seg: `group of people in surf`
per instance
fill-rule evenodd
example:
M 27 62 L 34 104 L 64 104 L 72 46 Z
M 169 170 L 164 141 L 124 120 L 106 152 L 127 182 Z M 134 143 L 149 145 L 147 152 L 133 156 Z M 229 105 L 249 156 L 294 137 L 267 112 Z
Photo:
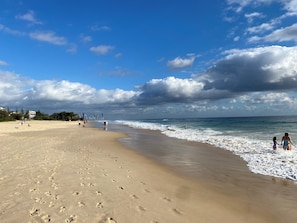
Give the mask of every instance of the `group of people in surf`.
M 282 136 L 281 145 L 282 145 L 284 150 L 290 150 L 292 149 L 292 145 L 294 145 L 292 140 L 288 133 L 285 133 L 283 137 Z M 273 137 L 273 150 L 276 150 L 277 148 L 278 143 L 277 141 L 277 137 Z

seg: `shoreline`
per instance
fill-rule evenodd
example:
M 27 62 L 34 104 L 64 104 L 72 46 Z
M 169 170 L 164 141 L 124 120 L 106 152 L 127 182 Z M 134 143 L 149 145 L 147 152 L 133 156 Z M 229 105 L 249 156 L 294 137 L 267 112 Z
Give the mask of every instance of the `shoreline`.
M 282 217 L 277 222 L 296 222 L 292 219 L 297 219 L 297 215 L 293 210 L 297 208 L 297 197 L 294 192 L 297 188 L 296 182 L 286 179 L 263 175 L 254 173 L 249 170 L 245 160 L 234 154 L 230 151 L 207 144 L 168 137 L 162 134 L 158 131 L 150 130 L 136 129 L 126 126 L 125 129 L 120 128 L 121 131 L 126 132 L 133 139 L 129 140 L 120 140 L 124 145 L 140 154 L 145 156 L 173 171 L 182 177 L 186 177 L 197 180 L 213 190 L 225 195 L 226 196 L 235 196 L 244 201 L 251 209 L 255 204 L 259 209 L 272 215 L 279 213 Z M 142 149 L 138 148 L 145 147 L 146 149 L 157 145 L 156 150 L 162 150 L 162 146 L 170 145 L 170 150 L 174 150 L 184 148 L 195 150 L 195 152 L 198 147 L 200 151 L 196 154 L 190 154 L 202 157 L 196 160 L 202 168 L 197 169 L 181 170 L 182 166 L 171 163 L 165 162 L 150 154 L 151 150 L 147 153 Z M 174 162 L 184 158 L 180 152 L 174 155 L 168 153 L 167 156 L 171 158 L 175 157 Z M 145 144 L 149 141 L 157 143 L 153 143 Z
M 239 190 L 237 192 L 228 187 L 224 193 L 204 179 L 193 179 L 172 172 L 171 168 L 167 168 L 123 145 L 118 139 L 128 137 L 125 133 L 106 131 L 95 128 L 80 128 L 77 123 L 61 122 L 31 121 L 31 127 L 14 129 L 15 123 L 11 124 L 0 123 L 1 150 L 0 195 L 2 199 L 0 205 L 0 222 L 16 222 L 118 222 L 147 222 L 151 223 L 162 222 L 256 222 L 295 222 L 297 217 L 295 211 L 297 206 L 287 206 L 279 197 L 270 194 L 266 187 L 259 191 L 274 199 L 265 201 L 266 196 L 257 196 L 252 188 L 258 188 L 258 180 L 254 180 L 243 189 L 240 183 L 245 179 L 237 178 L 239 189 L 234 181 L 232 185 Z M 294 189 L 271 183 L 275 193 L 280 189 L 276 195 L 291 193 L 294 199 Z M 283 207 L 278 209 L 278 204 Z

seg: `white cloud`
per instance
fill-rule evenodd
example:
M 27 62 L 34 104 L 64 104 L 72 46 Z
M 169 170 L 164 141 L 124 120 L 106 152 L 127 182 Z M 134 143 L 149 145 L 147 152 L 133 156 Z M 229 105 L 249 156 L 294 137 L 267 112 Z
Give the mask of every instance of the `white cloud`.
M 256 26 L 247 28 L 247 32 L 252 34 L 257 33 L 262 33 L 264 32 L 273 30 L 275 28 L 275 24 L 269 23 L 263 23 L 260 25 Z
M 86 43 L 91 42 L 92 41 L 92 37 L 90 36 L 86 36 L 82 34 L 80 36 L 81 42 Z
M 56 45 L 65 45 L 67 44 L 67 40 L 63 37 L 56 36 L 56 34 L 54 32 L 50 31 L 34 31 L 36 32 L 32 32 L 29 34 L 30 38 L 35 39 L 39 41 L 47 42 Z
M 0 60 L 0 66 L 4 66 L 9 65 L 7 62 L 3 61 Z
M 91 25 L 91 30 L 95 32 L 100 31 L 109 31 L 112 29 L 108 26 L 103 26 L 93 25 L 92 27 Z
M 181 105 L 175 110 L 181 112 L 187 108 L 191 112 L 200 111 L 208 112 L 215 111 L 232 111 L 239 108 L 239 104 L 246 106 L 245 110 L 252 109 L 266 105 L 276 106 L 280 99 L 285 106 L 290 102 L 296 106 L 296 99 L 287 92 L 297 91 L 297 47 L 270 46 L 270 47 L 253 48 L 241 50 L 237 49 L 225 51 L 224 57 L 217 61 L 216 65 L 208 70 L 191 78 L 184 78 L 168 77 L 161 79 L 152 79 L 145 83 L 136 91 L 129 91 L 121 89 L 108 90 L 104 89 L 96 89 L 88 85 L 76 82 L 49 80 L 28 80 L 15 73 L 0 70 L 0 90 L 1 106 L 16 106 L 20 105 L 31 108 L 59 110 L 64 108 L 78 110 L 105 109 L 115 113 L 129 109 L 138 109 L 142 111 L 149 107 L 156 111 L 164 111 L 167 105 Z
M 105 55 L 107 54 L 115 48 L 114 46 L 104 45 L 100 45 L 98 46 L 94 46 L 90 48 L 90 51 L 95 53 L 99 55 Z
M 195 60 L 195 57 L 193 56 L 189 58 L 185 58 L 177 57 L 174 59 L 167 62 L 167 66 L 171 69 L 175 70 L 176 69 L 180 69 L 187 68 L 192 66 Z
M 295 0 L 289 0 L 285 1 L 280 1 L 283 2 L 284 6 L 285 9 L 289 12 L 295 12 L 296 14 L 297 10 L 297 1 Z
M 262 38 L 261 39 L 265 41 L 272 42 L 277 42 L 292 41 L 297 42 L 297 23 L 291 26 L 283 28 L 276 30 L 270 34 Z
M 2 31 L 9 34 L 13 35 L 17 35 L 22 36 L 26 35 L 26 33 L 16 30 L 14 30 L 5 26 L 1 24 L 0 25 L 0 31 Z
M 240 40 L 240 38 L 241 37 L 237 36 L 232 39 L 236 42 Z
M 274 1 L 278 2 L 280 0 L 227 0 L 227 4 L 229 5 L 230 9 L 231 9 L 238 13 L 242 12 L 242 11 L 245 7 L 252 6 L 257 6 L 265 4 L 267 5 L 273 2 Z M 290 1 L 294 1 L 296 0 L 292 0 Z
M 29 10 L 26 14 L 21 15 L 17 15 L 16 18 L 22 20 L 27 21 L 33 24 L 42 24 L 42 22 L 40 22 L 40 21 L 36 19 L 35 14 L 33 10 Z
M 258 18 L 262 18 L 265 16 L 261 13 L 257 12 L 252 12 L 254 13 L 247 13 L 244 15 L 247 19 L 249 23 L 251 23 L 255 20 L 254 19 Z
M 99 89 L 97 90 L 88 85 L 76 82 L 72 82 L 65 80 L 60 81 L 52 80 L 41 80 L 41 81 L 26 79 L 21 76 L 14 73 L 0 70 L 0 94 L 1 102 L 10 106 L 22 105 L 23 106 L 52 109 L 60 109 L 64 107 L 75 108 L 76 110 L 85 109 L 91 107 L 105 107 L 108 103 L 108 106 L 116 105 L 123 103 L 128 106 L 139 93 L 134 91 L 127 91 L 120 89 L 111 90 Z

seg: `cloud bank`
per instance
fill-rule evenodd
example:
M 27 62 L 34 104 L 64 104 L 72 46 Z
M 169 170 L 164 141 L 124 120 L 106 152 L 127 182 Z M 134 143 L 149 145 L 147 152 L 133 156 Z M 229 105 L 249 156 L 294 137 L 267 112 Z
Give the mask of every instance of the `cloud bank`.
M 161 79 L 153 79 L 130 91 L 119 89 L 112 90 L 100 89 L 96 89 L 88 85 L 83 84 L 66 80 L 59 81 L 53 80 L 44 80 L 40 81 L 27 79 L 13 72 L 4 71 L 0 71 L 0 95 L 2 106 L 20 106 L 33 108 L 43 110 L 60 110 L 68 108 L 81 111 L 91 109 L 106 110 L 118 112 L 124 108 L 144 111 L 155 106 L 156 111 L 158 106 L 169 106 L 179 104 L 183 106 L 183 109 L 193 110 L 198 109 L 218 109 L 218 105 L 214 106 L 212 102 L 217 102 L 224 101 L 224 105 L 219 109 L 232 109 L 238 103 L 244 103 L 251 110 L 255 104 L 265 103 L 273 105 L 281 103 L 290 103 L 295 105 L 295 98 L 289 94 L 297 90 L 297 47 L 268 46 L 270 47 L 251 48 L 242 50 L 236 49 L 225 51 L 222 59 L 218 60 L 213 67 L 200 74 L 193 74 L 191 78 L 177 78 L 172 76 Z

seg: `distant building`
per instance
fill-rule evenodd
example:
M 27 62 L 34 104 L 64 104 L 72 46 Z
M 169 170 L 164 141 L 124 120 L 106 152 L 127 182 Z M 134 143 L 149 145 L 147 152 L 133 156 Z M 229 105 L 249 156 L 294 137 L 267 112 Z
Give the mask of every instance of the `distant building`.
M 29 119 L 31 119 L 35 117 L 36 115 L 36 111 L 29 111 Z

